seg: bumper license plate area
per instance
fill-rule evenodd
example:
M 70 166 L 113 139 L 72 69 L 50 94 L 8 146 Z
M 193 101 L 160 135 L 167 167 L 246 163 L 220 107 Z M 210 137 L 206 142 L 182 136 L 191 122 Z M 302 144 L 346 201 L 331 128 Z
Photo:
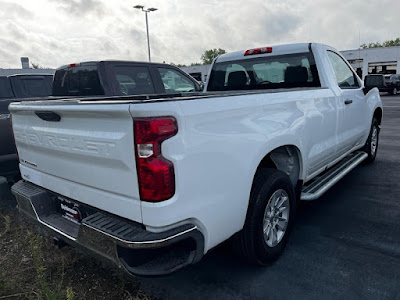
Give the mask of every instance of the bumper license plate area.
M 60 204 L 60 209 L 62 217 L 76 224 L 80 225 L 82 220 L 82 215 L 80 205 L 62 197 L 58 197 Z

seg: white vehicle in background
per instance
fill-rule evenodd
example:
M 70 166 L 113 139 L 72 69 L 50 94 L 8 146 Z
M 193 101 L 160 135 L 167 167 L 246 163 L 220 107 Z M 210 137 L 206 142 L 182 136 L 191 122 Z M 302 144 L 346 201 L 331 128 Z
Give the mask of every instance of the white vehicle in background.
M 198 261 L 212 248 L 233 236 L 238 247 L 251 262 L 263 265 L 275 259 L 283 252 L 293 226 L 298 200 L 315 200 L 362 161 L 374 161 L 377 152 L 379 128 L 382 118 L 382 105 L 377 88 L 366 87 L 343 57 L 333 48 L 319 44 L 292 44 L 239 51 L 220 56 L 214 61 L 204 93 L 155 97 L 125 96 L 12 104 L 10 107 L 22 178 L 12 189 L 17 199 L 20 211 L 38 221 L 58 239 L 85 247 L 112 260 L 132 274 L 139 275 L 164 275 Z

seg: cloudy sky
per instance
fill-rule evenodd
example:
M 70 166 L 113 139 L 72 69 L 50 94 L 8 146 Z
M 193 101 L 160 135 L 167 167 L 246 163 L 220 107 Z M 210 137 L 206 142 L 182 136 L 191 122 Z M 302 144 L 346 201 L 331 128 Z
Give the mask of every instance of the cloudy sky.
M 0 0 L 0 68 L 20 68 L 20 56 L 28 56 L 31 61 L 41 66 L 54 68 L 64 64 L 88 60 L 110 59 L 147 60 L 147 45 L 144 13 L 131 7 L 138 4 L 159 9 L 149 14 L 149 20 L 152 60 L 160 62 L 187 64 L 200 61 L 201 54 L 206 50 L 212 48 L 222 48 L 228 51 L 286 43 L 314 41 L 328 44 L 342 50 L 358 48 L 360 31 L 361 43 L 383 41 L 400 37 L 400 1 L 396 0 L 205 0 L 112 0 L 20 0 L 16 1 Z

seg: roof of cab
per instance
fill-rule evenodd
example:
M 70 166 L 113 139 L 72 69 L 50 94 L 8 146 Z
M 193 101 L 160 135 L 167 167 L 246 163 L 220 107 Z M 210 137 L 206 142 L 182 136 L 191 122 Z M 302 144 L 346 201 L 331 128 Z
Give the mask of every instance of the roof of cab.
M 44 76 L 53 76 L 53 74 L 49 73 L 47 74 L 15 74 L 6 76 L 9 78 L 20 77 L 29 77 Z
M 135 61 L 117 60 L 101 60 L 97 61 L 88 61 L 73 63 L 65 65 L 63 65 L 57 68 L 56 71 L 59 70 L 72 67 L 85 66 L 89 66 L 96 65 L 100 63 L 119 63 L 130 64 L 130 63 L 134 64 L 153 65 L 166 65 L 171 66 L 171 65 L 163 63 L 152 62 L 140 61 Z
M 249 49 L 224 54 L 218 57 L 216 61 L 217 63 L 223 62 L 239 60 L 248 59 L 259 57 L 271 56 L 288 54 L 309 52 L 310 43 L 298 43 L 294 44 L 290 44 L 271 46 L 268 45 L 263 47 L 272 47 L 272 52 L 270 53 L 257 54 L 244 56 L 244 53 Z

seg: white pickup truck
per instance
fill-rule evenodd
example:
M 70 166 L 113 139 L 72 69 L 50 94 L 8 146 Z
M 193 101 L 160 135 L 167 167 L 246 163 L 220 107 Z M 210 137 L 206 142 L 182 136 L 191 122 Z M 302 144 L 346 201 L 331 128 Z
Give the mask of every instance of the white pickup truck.
M 275 259 L 283 252 L 293 226 L 298 200 L 315 200 L 362 161 L 374 161 L 377 151 L 379 130 L 382 117 L 382 106 L 378 89 L 366 87 L 339 52 L 325 45 L 304 43 L 252 49 L 222 55 L 214 61 L 204 93 L 194 93 L 189 95 L 127 96 L 14 103 L 10 105 L 14 134 L 19 157 L 22 180 L 12 187 L 20 211 L 37 221 L 60 241 L 84 247 L 112 260 L 133 275 L 164 275 L 199 261 L 210 249 L 233 236 L 234 242 L 251 262 L 264 265 Z

